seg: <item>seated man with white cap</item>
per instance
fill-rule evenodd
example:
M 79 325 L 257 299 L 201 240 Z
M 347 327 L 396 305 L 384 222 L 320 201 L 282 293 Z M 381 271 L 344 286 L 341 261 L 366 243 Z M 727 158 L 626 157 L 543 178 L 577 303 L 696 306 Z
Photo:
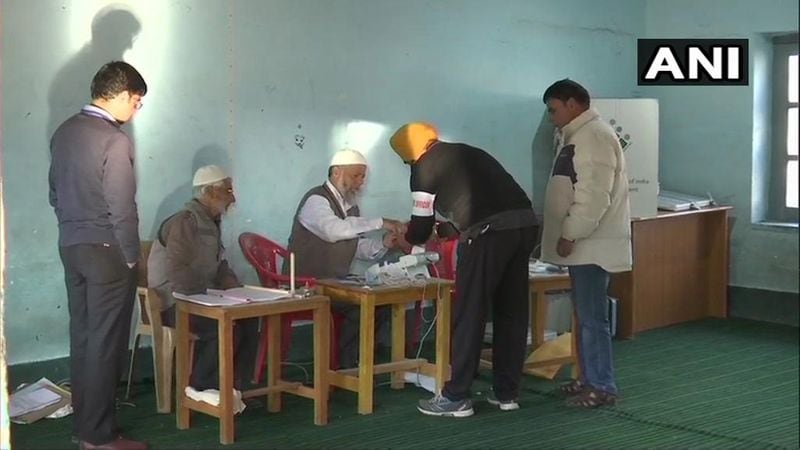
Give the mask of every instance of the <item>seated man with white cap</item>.
M 384 257 L 388 249 L 397 247 L 397 237 L 404 227 L 399 221 L 383 218 L 361 218 L 357 201 L 367 173 L 367 161 L 360 152 L 346 148 L 334 154 L 330 163 L 326 182 L 309 190 L 302 198 L 296 211 L 287 249 L 295 254 L 295 270 L 297 276 L 321 278 L 336 278 L 348 275 L 353 259 L 374 260 Z M 332 305 L 333 310 L 345 316 L 340 335 L 340 367 L 354 367 L 358 356 L 358 308 L 337 304 Z M 363 234 L 382 229 L 389 230 L 382 239 L 369 239 Z M 288 271 L 287 261 L 284 261 L 284 274 Z
M 193 177 L 194 198 L 180 211 L 167 218 L 159 227 L 148 260 L 148 285 L 155 289 L 162 301 L 162 318 L 165 325 L 175 326 L 175 300 L 171 293 L 193 294 L 205 293 L 208 288 L 226 289 L 242 285 L 225 258 L 220 231 L 220 221 L 222 216 L 235 201 L 231 178 L 219 166 L 209 165 L 198 169 Z M 189 385 L 196 391 L 218 389 L 218 333 L 216 320 L 191 315 L 190 330 L 198 336 L 194 351 L 194 361 Z M 234 332 L 236 387 L 242 387 L 237 374 L 251 373 L 241 364 L 254 362 L 255 355 L 240 355 L 242 349 L 252 350 L 257 342 L 257 319 L 236 321 Z

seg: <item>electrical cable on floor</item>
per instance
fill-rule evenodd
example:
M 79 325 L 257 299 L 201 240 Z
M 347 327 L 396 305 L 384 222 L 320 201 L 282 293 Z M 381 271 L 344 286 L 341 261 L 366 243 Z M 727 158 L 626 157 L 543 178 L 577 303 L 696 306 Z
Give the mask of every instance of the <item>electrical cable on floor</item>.
M 313 365 L 313 361 L 307 362 L 295 363 L 297 362 L 282 361 L 280 364 L 283 366 L 287 366 L 300 368 L 304 374 L 305 381 L 302 383 L 307 386 L 311 384 L 311 378 L 309 374 L 304 365 Z

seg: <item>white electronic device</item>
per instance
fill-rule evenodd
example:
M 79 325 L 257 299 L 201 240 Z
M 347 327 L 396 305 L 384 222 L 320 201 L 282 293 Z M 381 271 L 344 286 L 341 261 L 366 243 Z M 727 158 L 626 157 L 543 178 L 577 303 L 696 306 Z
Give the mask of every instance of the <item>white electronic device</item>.
M 710 206 L 713 204 L 713 199 L 709 197 L 705 198 L 686 194 L 663 190 L 661 190 L 658 196 L 658 208 L 663 210 L 678 211 L 682 211 L 692 209 L 697 209 Z
M 427 266 L 439 261 L 439 253 L 427 251 L 427 252 L 405 255 L 401 257 L 398 261 L 393 263 L 375 264 L 367 269 L 365 276 L 368 285 L 392 285 L 409 284 L 430 278 Z

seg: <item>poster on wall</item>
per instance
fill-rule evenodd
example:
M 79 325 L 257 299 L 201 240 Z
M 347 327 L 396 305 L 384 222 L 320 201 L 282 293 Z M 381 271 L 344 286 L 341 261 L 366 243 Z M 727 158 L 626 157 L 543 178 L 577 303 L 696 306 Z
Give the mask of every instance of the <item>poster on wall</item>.
M 657 99 L 592 99 L 591 104 L 606 122 L 610 124 L 617 134 L 625 156 L 629 179 L 631 218 L 653 217 L 657 214 L 658 194 L 658 175 L 659 111 Z

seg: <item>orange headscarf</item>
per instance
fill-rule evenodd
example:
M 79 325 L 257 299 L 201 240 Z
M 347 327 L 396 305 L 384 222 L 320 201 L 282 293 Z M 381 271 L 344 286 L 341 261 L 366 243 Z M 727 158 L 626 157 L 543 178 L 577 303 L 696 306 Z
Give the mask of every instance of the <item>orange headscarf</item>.
M 405 163 L 413 163 L 421 157 L 427 150 L 431 142 L 438 140 L 438 133 L 435 127 L 431 124 L 420 122 L 413 122 L 405 125 L 400 128 L 394 133 L 390 139 L 390 145 L 393 149 L 401 158 Z

